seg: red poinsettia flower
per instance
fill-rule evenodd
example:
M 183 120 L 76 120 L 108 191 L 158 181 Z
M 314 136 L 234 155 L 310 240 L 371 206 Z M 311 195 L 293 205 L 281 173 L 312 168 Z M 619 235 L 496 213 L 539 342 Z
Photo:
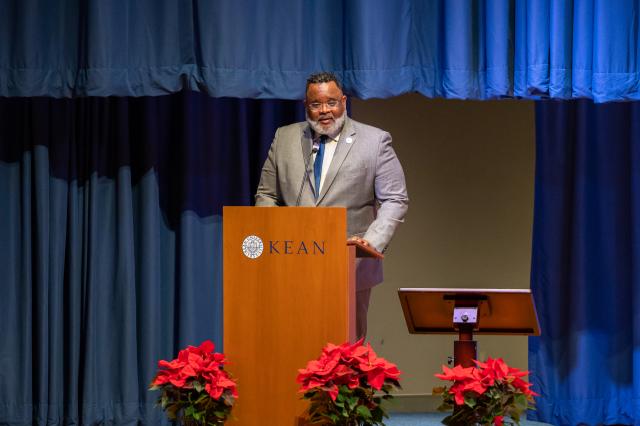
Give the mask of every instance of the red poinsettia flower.
M 362 354 L 359 358 L 359 362 L 358 366 L 360 370 L 367 373 L 367 380 L 374 389 L 380 390 L 386 379 L 392 379 L 396 380 L 400 377 L 400 372 L 395 365 L 388 362 L 384 359 L 377 356 L 370 346 L 370 344 L 367 344 L 367 352 Z
M 503 415 L 521 415 L 523 411 L 533 406 L 533 396 L 538 395 L 531 390 L 531 384 L 526 382 L 522 378 L 529 372 L 510 367 L 500 358 L 488 358 L 486 362 L 475 361 L 475 367 L 465 368 L 459 365 L 452 368 L 442 367 L 444 373 L 434 375 L 440 379 L 454 382 L 449 388 L 434 388 L 434 394 L 443 394 L 444 400 L 441 409 L 448 409 L 453 405 L 457 406 L 456 419 L 452 420 L 453 416 L 448 416 L 443 421 L 444 425 L 455 421 L 469 424 L 486 423 L 490 417 L 494 425 L 501 426 L 505 423 Z M 525 407 L 515 404 L 515 395 L 525 395 L 528 403 Z M 497 405 L 496 401 L 503 401 Z M 477 414 L 484 411 L 483 415 Z
M 205 387 L 205 389 L 210 396 L 214 399 L 219 399 L 222 395 L 224 391 L 229 390 L 231 391 L 231 395 L 236 399 L 238 395 L 235 382 L 229 378 L 227 374 L 221 371 L 217 377 L 213 378 L 211 373 L 206 374 L 202 376 L 207 380 Z
M 189 346 L 179 352 L 177 358 L 171 361 L 161 360 L 158 363 L 159 370 L 151 385 L 151 390 L 161 389 L 162 393 L 158 400 L 162 407 L 166 410 L 170 420 L 176 420 L 178 416 L 197 420 L 218 421 L 227 419 L 233 404 L 238 396 L 236 384 L 230 376 L 223 368 L 226 363 L 224 355 L 214 352 L 214 343 L 208 340 L 197 346 Z M 202 392 L 206 392 L 207 399 L 202 397 Z
M 400 372 L 395 365 L 378 356 L 369 344 L 364 345 L 362 339 L 354 343 L 347 342 L 340 345 L 328 344 L 323 348 L 319 358 L 308 362 L 306 368 L 300 369 L 296 380 L 300 385 L 299 392 L 304 393 L 304 398 L 311 400 L 308 415 L 312 423 L 325 423 L 330 419 L 340 418 L 349 424 L 358 424 L 373 419 L 383 419 L 385 411 L 381 404 L 383 399 L 391 398 L 390 391 L 399 386 Z M 350 403 L 339 402 L 339 399 Z
M 473 374 L 475 369 L 472 367 L 468 367 L 466 368 L 460 365 L 456 365 L 453 369 L 443 365 L 442 367 L 443 371 L 443 374 L 435 374 L 435 377 L 439 378 L 446 381 L 461 381 L 474 378 Z
M 534 396 L 538 396 L 540 395 L 529 388 L 533 385 L 530 383 L 526 382 L 519 378 L 516 378 L 511 382 L 514 386 L 517 389 L 527 396 L 533 397 Z
M 449 390 L 450 393 L 454 395 L 454 399 L 456 404 L 459 405 L 463 405 L 464 403 L 464 395 L 465 391 L 463 383 L 454 383 Z
M 215 348 L 213 342 L 207 340 L 197 347 L 191 345 L 180 351 L 177 358 L 170 361 L 160 360 L 158 363 L 159 371 L 156 377 L 152 383 L 152 386 L 160 386 L 169 383 L 178 388 L 192 388 L 193 384 L 191 380 L 202 377 L 209 393 L 213 398 L 219 398 L 222 391 L 229 389 L 236 395 L 235 383 L 229 377 L 221 368 L 226 362 L 223 354 L 213 353 Z M 218 389 L 223 389 L 219 393 Z
M 158 386 L 169 383 L 178 388 L 191 388 L 192 386 L 189 380 L 198 377 L 202 372 L 207 371 L 218 370 L 225 362 L 223 354 L 212 353 L 214 349 L 214 344 L 210 341 L 205 341 L 199 347 L 189 346 L 185 349 L 180 351 L 177 358 L 171 361 L 159 360 L 158 365 L 160 370 L 152 383 L 153 386 Z
M 313 389 L 321 389 L 329 394 L 333 401 L 337 397 L 340 385 L 347 385 L 349 389 L 354 389 L 361 385 L 362 380 L 374 389 L 380 390 L 384 384 L 386 380 L 399 380 L 400 372 L 395 365 L 377 356 L 369 344 L 363 346 L 363 338 L 353 344 L 349 342 L 339 345 L 329 343 L 323 349 L 320 357 L 316 360 L 309 361 L 306 368 L 299 370 L 297 381 L 301 385 L 300 392 L 307 392 Z

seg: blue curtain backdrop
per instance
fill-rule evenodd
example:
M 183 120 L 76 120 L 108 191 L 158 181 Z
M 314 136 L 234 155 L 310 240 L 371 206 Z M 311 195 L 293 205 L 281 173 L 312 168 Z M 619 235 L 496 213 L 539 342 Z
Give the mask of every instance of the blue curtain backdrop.
M 316 1 L 282 0 L 271 2 L 260 0 L 177 1 L 149 0 L 103 2 L 30 0 L 0 0 L 0 96 L 137 96 L 165 94 L 187 88 L 220 97 L 302 99 L 305 77 L 315 70 L 333 70 L 341 76 L 349 93 L 361 98 L 388 97 L 414 91 L 430 97 L 485 99 L 504 96 L 573 98 L 588 97 L 598 102 L 640 98 L 639 0 L 338 0 Z
M 565 102 L 547 101 L 536 103 L 536 168 L 532 271 L 531 287 L 534 293 L 543 335 L 529 340 L 529 365 L 536 391 L 542 395 L 537 399 L 539 409 L 528 416 L 557 425 L 640 424 L 640 166 L 640 104 L 635 102 L 594 105 L 590 100 Z
M 146 391 L 160 359 L 172 359 L 180 348 L 209 338 L 221 345 L 221 205 L 250 205 L 262 164 L 276 126 L 297 120 L 303 115 L 298 102 L 214 99 L 202 94 L 185 92 L 163 97 L 55 99 L 0 99 L 0 325 L 0 424 L 17 425 L 48 424 L 160 424 L 164 415 L 153 403 L 158 394 Z

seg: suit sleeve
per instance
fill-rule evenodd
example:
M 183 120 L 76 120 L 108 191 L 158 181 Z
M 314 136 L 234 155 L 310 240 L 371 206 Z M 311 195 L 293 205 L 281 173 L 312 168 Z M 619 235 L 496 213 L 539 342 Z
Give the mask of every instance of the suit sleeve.
M 279 129 L 275 135 L 264 164 L 262 169 L 260 181 L 255 196 L 255 206 L 277 206 L 281 204 L 280 199 L 281 199 L 278 188 L 277 179 L 276 151 Z
M 371 224 L 363 237 L 367 241 L 380 252 L 384 251 L 389 243 L 397 227 L 404 222 L 404 217 L 408 209 L 409 202 L 404 174 L 402 167 L 391 144 L 392 140 L 390 134 L 385 132 L 382 136 L 378 148 L 375 176 L 375 196 L 379 206 L 375 219 Z

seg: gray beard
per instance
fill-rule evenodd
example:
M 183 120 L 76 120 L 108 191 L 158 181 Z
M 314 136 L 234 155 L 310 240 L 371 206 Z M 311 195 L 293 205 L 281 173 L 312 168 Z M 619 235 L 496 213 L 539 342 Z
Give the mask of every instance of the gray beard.
M 345 122 L 346 116 L 346 109 L 341 116 L 337 117 L 332 125 L 328 128 L 324 128 L 320 125 L 318 121 L 313 121 L 309 116 L 305 111 L 306 120 L 315 133 L 319 135 L 325 135 L 330 137 L 334 139 L 339 134 L 343 127 Z

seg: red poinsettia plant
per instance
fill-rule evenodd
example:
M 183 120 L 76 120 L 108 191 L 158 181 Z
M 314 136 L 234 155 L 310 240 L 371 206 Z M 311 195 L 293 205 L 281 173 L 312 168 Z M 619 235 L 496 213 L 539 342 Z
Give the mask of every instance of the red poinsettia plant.
M 390 392 L 394 389 L 399 389 L 400 372 L 396 365 L 378 357 L 369 344 L 364 345 L 362 339 L 353 344 L 347 342 L 338 346 L 331 343 L 324 347 L 319 358 L 308 362 L 307 367 L 299 370 L 297 380 L 304 399 L 311 401 L 307 411 L 309 422 L 316 424 L 350 425 L 384 425 L 382 419 L 388 417 L 381 401 L 392 398 Z
M 177 358 L 171 361 L 159 360 L 158 365 L 159 371 L 150 386 L 150 390 L 161 390 L 158 401 L 170 420 L 178 420 L 187 425 L 221 425 L 230 416 L 231 410 L 238 395 L 235 381 L 230 376 L 223 368 L 226 362 L 223 354 L 214 352 L 214 344 L 208 339 L 198 347 L 190 346 L 180 351 Z
M 525 410 L 534 408 L 534 396 L 539 395 L 531 390 L 531 384 L 522 379 L 529 372 L 510 367 L 500 358 L 494 359 L 489 357 L 486 363 L 475 361 L 475 366 L 466 368 L 459 365 L 453 368 L 443 367 L 443 374 L 434 375 L 442 380 L 454 382 L 449 388 L 445 387 L 434 388 L 432 393 L 443 395 L 443 402 L 438 410 L 443 411 L 454 409 L 453 413 L 445 418 L 442 423 L 446 425 L 494 425 L 498 426 L 520 424 L 520 418 Z

